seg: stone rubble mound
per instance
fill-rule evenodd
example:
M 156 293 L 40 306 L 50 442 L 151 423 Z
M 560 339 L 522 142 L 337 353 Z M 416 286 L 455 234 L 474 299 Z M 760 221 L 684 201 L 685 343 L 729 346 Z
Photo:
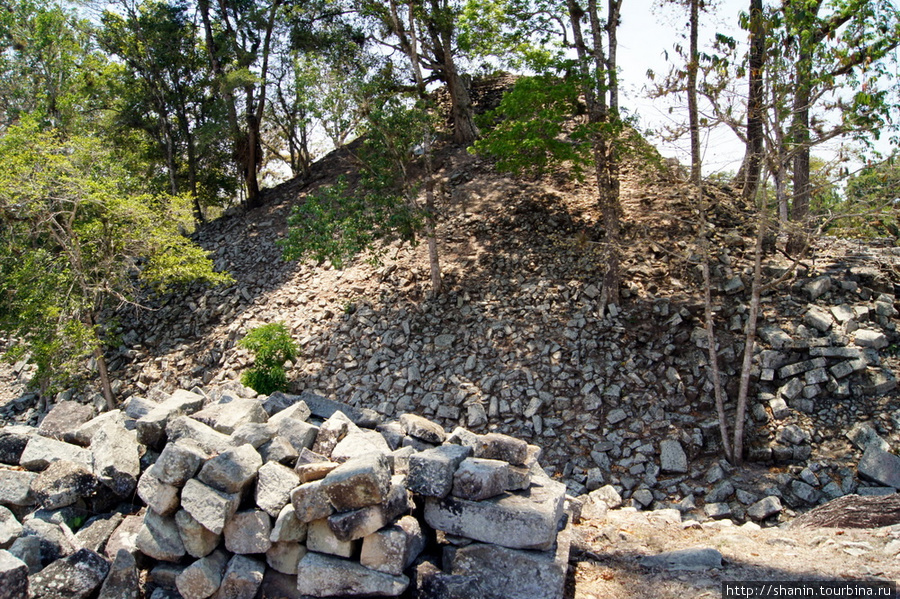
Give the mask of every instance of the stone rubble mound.
M 540 465 L 541 448 L 500 433 L 477 434 L 460 427 L 450 433 L 428 419 L 409 413 L 381 423 L 374 413 L 311 394 L 260 397 L 234 384 L 208 392 L 180 390 L 157 401 L 134 395 L 121 409 L 93 417 L 74 402 L 60 402 L 38 428 L 11 426 L 0 430 L 0 486 L 0 599 L 47 598 L 251 599 L 255 597 L 322 597 L 397 596 L 425 598 L 561 599 L 568 564 L 573 510 L 581 502 L 566 495 L 566 485 L 549 478 Z

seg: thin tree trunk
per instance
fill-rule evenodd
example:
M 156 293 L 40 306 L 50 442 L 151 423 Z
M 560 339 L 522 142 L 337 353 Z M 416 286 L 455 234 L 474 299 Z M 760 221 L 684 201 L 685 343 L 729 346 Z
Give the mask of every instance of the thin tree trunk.
M 745 332 L 745 340 L 737 404 L 735 415 L 733 451 L 733 464 L 740 466 L 743 462 L 744 423 L 745 423 L 753 355 L 756 338 L 756 333 L 762 286 L 762 277 L 761 268 L 763 245 L 766 229 L 765 208 L 759 210 L 760 215 L 755 246 L 753 278 L 751 288 L 751 298 L 748 317 Z

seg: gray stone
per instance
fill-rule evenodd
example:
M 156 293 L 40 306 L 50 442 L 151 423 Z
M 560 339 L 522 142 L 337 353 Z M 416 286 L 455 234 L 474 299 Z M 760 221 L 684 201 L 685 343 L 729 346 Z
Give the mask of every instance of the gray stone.
M 21 456 L 31 437 L 35 435 L 35 429 L 27 426 L 5 426 L 0 429 L 0 463 L 12 465 L 19 465 Z
M 888 346 L 889 342 L 886 336 L 883 332 L 866 329 L 858 329 L 854 335 L 854 342 L 861 347 L 872 348 L 878 350 L 882 349 Z
M 219 544 L 221 540 L 221 534 L 217 534 L 211 531 L 198 522 L 190 513 L 182 509 L 175 514 L 175 521 L 186 552 L 189 555 L 195 558 L 200 558 L 209 555 Z
M 311 413 L 307 405 L 302 401 L 301 396 L 297 395 L 286 394 L 281 392 L 275 392 L 268 396 L 262 403 L 263 407 L 270 418 L 280 412 L 294 406 L 300 404 L 299 413 L 303 414 L 300 418 L 302 421 L 308 419 Z
M 232 448 L 232 442 L 229 436 L 219 432 L 210 427 L 187 416 L 179 416 L 170 420 L 166 426 L 165 431 L 170 443 L 179 441 L 183 439 L 189 439 L 195 443 L 207 454 L 217 454 Z
M 0 599 L 18 599 L 26 597 L 28 593 L 28 579 L 29 569 L 26 563 L 5 550 L 0 550 Z
M 416 565 L 415 574 L 415 586 L 418 599 L 469 599 L 475 597 L 486 597 L 474 576 L 460 575 L 454 575 L 441 571 L 430 561 L 424 561 Z
M 23 532 L 23 526 L 16 518 L 14 514 L 6 507 L 0 506 L 0 548 L 4 549 L 9 548 L 12 544 Z
M 268 566 L 282 573 L 290 575 L 296 575 L 298 562 L 307 554 L 307 548 L 299 543 L 295 542 L 279 542 L 273 544 L 266 553 L 266 562 Z
M 900 489 L 900 457 L 882 450 L 874 444 L 868 446 L 858 464 L 858 470 L 860 477 L 877 482 L 883 485 Z
M 306 546 L 310 551 L 332 555 L 344 558 L 349 558 L 355 553 L 356 549 L 359 544 L 358 540 L 347 541 L 343 541 L 337 538 L 328 524 L 327 520 L 323 519 L 314 521 L 309 523 L 306 542 Z
M 203 396 L 182 390 L 177 390 L 165 400 L 154 407 L 146 414 L 138 419 L 135 424 L 135 428 L 138 440 L 143 444 L 153 447 L 160 445 L 168 432 L 170 442 L 172 437 L 168 430 L 169 423 L 181 416 L 192 414 L 201 408 L 204 402 Z
M 141 471 L 137 440 L 134 432 L 128 430 L 123 426 L 115 422 L 107 422 L 96 431 L 91 441 L 90 449 L 93 455 L 94 472 L 101 483 L 111 490 L 117 495 L 124 498 L 133 494 Z
M 276 425 L 276 429 L 277 435 L 284 439 L 298 452 L 304 449 L 309 449 L 313 447 L 318 435 L 319 428 L 309 423 L 299 420 L 291 418 L 287 418 L 279 421 Z
M 825 332 L 829 330 L 835 322 L 831 314 L 827 311 L 816 306 L 810 306 L 803 318 L 803 323 L 821 332 Z
M 95 435 L 100 429 L 109 424 L 114 424 L 125 427 L 125 414 L 120 410 L 117 409 L 102 413 L 79 426 L 71 436 L 70 442 L 86 447 L 90 445 Z
M 792 378 L 784 385 L 778 389 L 778 394 L 788 400 L 791 400 L 797 397 L 803 390 L 805 386 L 803 381 L 798 378 Z
M 635 503 L 635 507 L 640 508 L 638 509 L 649 507 L 654 500 L 653 492 L 646 488 L 642 488 L 632 492 L 632 498 Z
M 790 424 L 780 429 L 776 434 L 776 440 L 787 445 L 796 445 L 808 443 L 810 439 L 808 433 L 795 424 Z
M 194 419 L 211 427 L 222 434 L 231 435 L 240 425 L 251 423 L 263 423 L 268 421 L 268 415 L 263 408 L 261 402 L 255 399 L 235 398 L 227 395 L 219 401 L 206 406 L 192 415 Z
M 810 281 L 804 285 L 804 289 L 808 295 L 810 301 L 814 301 L 831 289 L 832 285 L 831 277 L 827 275 L 823 275 Z
M 458 549 L 454 552 L 449 569 L 453 575 L 471 576 L 476 580 L 482 593 L 475 596 L 510 599 L 559 599 L 563 594 L 571 542 L 571 534 L 568 528 L 561 531 L 554 547 L 547 551 L 525 551 L 478 543 L 474 543 Z
M 862 422 L 858 422 L 844 435 L 859 449 L 865 452 L 868 446 L 874 444 L 879 449 L 886 452 L 890 450 L 890 446 L 877 432 L 870 424 Z
M 771 495 L 756 502 L 747 509 L 747 515 L 752 519 L 756 521 L 760 521 L 780 513 L 783 508 L 780 500 L 777 496 Z
M 31 485 L 37 474 L 32 472 L 16 470 L 0 469 L 0 505 L 12 505 L 21 507 L 33 505 L 35 501 L 34 495 L 31 491 Z
M 246 554 L 265 553 L 271 546 L 270 536 L 271 532 L 271 518 L 261 510 L 249 510 L 236 513 L 225 526 L 223 531 L 226 548 L 234 554 Z
M 782 397 L 778 396 L 770 399 L 768 403 L 773 413 L 773 417 L 778 420 L 780 420 L 788 416 L 792 412 Z
M 381 421 L 380 415 L 373 410 L 365 408 L 357 408 L 344 403 L 328 399 L 309 392 L 303 392 L 300 397 L 306 404 L 309 408 L 312 414 L 320 418 L 327 419 L 331 418 L 336 412 L 342 412 L 351 422 L 360 427 L 373 428 Z
M 714 487 L 706 494 L 705 501 L 707 503 L 719 503 L 724 502 L 734 494 L 735 490 L 734 486 L 729 480 L 725 480 Z
M 176 578 L 176 587 L 184 599 L 205 599 L 209 597 L 219 589 L 228 560 L 227 554 L 220 550 L 199 559 L 184 569 Z
M 546 549 L 555 541 L 557 525 L 562 514 L 566 488 L 563 484 L 546 479 L 535 482 L 527 491 L 505 494 L 484 501 L 476 502 L 450 497 L 442 500 L 430 497 L 426 500 L 424 516 L 427 523 L 433 528 L 451 534 L 511 548 L 529 548 Z
M 100 551 L 106 544 L 108 540 L 113 533 L 120 525 L 125 517 L 120 513 L 111 513 L 109 514 L 102 514 L 89 519 L 78 531 L 75 536 L 80 547 L 89 549 L 93 551 Z
M 307 531 L 307 524 L 299 520 L 296 516 L 293 505 L 289 503 L 282 508 L 273 525 L 270 539 L 273 543 L 284 542 L 302 542 L 306 539 Z
M 295 511 L 295 516 L 300 522 L 307 523 L 325 518 L 332 514 L 334 510 L 323 487 L 323 479 L 300 485 L 291 492 L 291 503 Z
M 214 533 L 221 533 L 227 520 L 235 513 L 240 502 L 240 494 L 225 493 L 204 484 L 196 479 L 190 479 L 182 490 L 181 499 L 182 506 L 195 520 Z
M 259 561 L 243 555 L 234 555 L 228 563 L 222 579 L 221 585 L 215 599 L 253 599 L 262 583 L 265 572 L 265 565 Z
M 290 501 L 290 492 L 300 484 L 300 477 L 291 469 L 278 463 L 270 462 L 265 464 L 259 469 L 255 495 L 256 504 L 272 517 L 277 517 L 281 511 Z
M 863 358 L 859 358 L 859 359 L 843 361 L 833 366 L 829 369 L 833 376 L 837 379 L 842 379 L 856 372 L 859 372 L 865 370 L 868 364 L 867 360 Z
M 686 473 L 688 470 L 687 457 L 681 445 L 677 440 L 671 439 L 667 439 L 660 442 L 660 469 L 665 473 Z
M 317 597 L 342 596 L 398 596 L 404 592 L 409 585 L 409 579 L 405 576 L 394 576 L 373 570 L 356 563 L 316 553 L 311 551 L 298 564 L 297 580 L 299 593 Z
M 134 556 L 125 549 L 121 549 L 117 553 L 113 562 L 110 567 L 109 572 L 101 588 L 97 599 L 140 599 L 140 579 Z
M 162 561 L 175 562 L 185 555 L 185 549 L 176 524 L 175 518 L 170 516 L 162 516 L 148 509 L 144 515 L 143 524 L 136 538 L 136 548 L 146 556 Z
M 30 536 L 34 536 L 40 539 L 41 548 L 40 549 L 42 562 L 46 563 L 71 554 L 75 549 L 71 540 L 71 535 L 67 535 L 57 524 L 34 517 L 23 522 L 23 534 Z
M 19 464 L 28 470 L 39 471 L 46 469 L 52 462 L 63 460 L 84 464 L 90 470 L 93 466 L 93 458 L 90 451 L 76 445 L 36 435 L 30 438 L 21 455 Z
M 162 482 L 177 487 L 181 487 L 196 474 L 201 465 L 209 456 L 198 444 L 189 439 L 182 439 L 176 442 L 171 442 L 166 445 L 153 465 L 149 469 L 152 475 Z
M 38 571 L 43 567 L 41 561 L 41 539 L 35 536 L 20 537 L 13 542 L 8 551 L 11 554 L 25 563 L 28 567 L 28 575 Z M 4 597 L 1 592 L 0 597 Z
M 256 422 L 243 424 L 236 428 L 230 436 L 234 445 L 239 446 L 245 444 L 249 444 L 258 449 L 263 445 L 271 441 L 277 435 L 276 430 L 273 424 L 269 422 Z
M 277 425 L 284 420 L 296 420 L 302 422 L 306 422 L 311 415 L 311 411 L 304 401 L 298 401 L 274 413 L 270 414 L 269 422 L 274 425 Z M 268 399 L 265 403 L 268 403 Z
M 406 434 L 419 439 L 428 443 L 438 444 L 443 443 L 446 437 L 446 433 L 440 425 L 420 416 L 413 414 L 402 414 L 399 419 L 400 424 Z
M 350 510 L 381 503 L 387 496 L 390 488 L 391 473 L 388 461 L 385 455 L 378 453 L 350 460 L 331 471 L 321 482 L 321 489 L 325 494 L 331 504 L 337 511 Z
M 508 488 L 509 474 L 509 466 L 507 462 L 494 459 L 476 458 L 467 458 L 461 462 L 454 475 L 452 491 L 453 496 L 463 499 L 478 501 L 492 497 L 504 492 Z
M 667 570 L 688 571 L 694 571 L 718 568 L 722 568 L 722 554 L 713 548 L 691 548 L 661 553 L 653 556 L 646 556 L 640 559 L 641 565 L 652 568 L 662 568 Z
M 276 437 L 259 447 L 259 452 L 264 462 L 277 462 L 288 466 L 292 465 L 296 462 L 298 455 L 297 449 L 286 439 L 277 435 Z
M 201 468 L 197 476 L 198 480 L 225 493 L 240 493 L 253 482 L 263 462 L 258 452 L 249 443 L 230 449 L 206 461 Z
M 179 492 L 179 488 L 173 485 L 164 483 L 154 476 L 153 472 L 153 468 L 148 468 L 139 479 L 137 487 L 137 494 L 144 502 L 149 507 L 159 514 L 164 515 L 171 515 L 177 510 L 180 504 Z
M 425 548 L 425 538 L 418 522 L 413 516 L 404 516 L 395 524 L 366 536 L 363 540 L 359 563 L 365 567 L 399 577 L 412 563 Z
M 304 483 L 322 479 L 340 464 L 328 461 L 302 464 L 298 462 L 294 470 L 299 477 L 300 483 Z
M 65 460 L 59 460 L 52 463 L 32 481 L 31 489 L 37 503 L 46 510 L 53 510 L 74 504 L 80 499 L 90 497 L 97 489 L 97 480 L 92 471 L 82 463 Z
M 104 553 L 108 559 L 114 559 L 120 549 L 124 549 L 135 556 L 139 551 L 136 545 L 136 540 L 143 523 L 144 510 L 135 515 L 126 516 L 107 541 L 104 549 Z
M 327 457 L 326 458 L 330 457 L 333 450 L 342 439 L 352 430 L 356 431 L 358 428 L 343 412 L 337 411 L 328 418 L 320 427 L 312 449 L 314 453 Z
M 724 502 L 720 502 L 718 503 L 707 503 L 704 507 L 704 512 L 707 517 L 714 519 L 730 518 L 732 515 L 732 511 L 728 503 Z
M 815 488 L 803 481 L 799 480 L 795 480 L 790 483 L 791 490 L 796 497 L 809 504 L 816 504 L 821 497 L 821 494 Z
M 448 496 L 453 486 L 453 476 L 460 463 L 472 453 L 472 447 L 458 445 L 445 445 L 414 454 L 409 457 L 408 488 L 415 493 L 426 496 L 442 498 Z
M 60 559 L 52 563 L 38 573 L 32 574 L 29 578 L 29 586 L 32 593 L 40 592 L 41 599 L 86 599 L 95 593 L 107 576 L 109 569 L 109 562 L 98 553 L 85 549 L 81 549 L 71 555 Z
M 93 408 L 89 405 L 67 400 L 60 402 L 53 406 L 43 419 L 37 431 L 40 435 L 69 443 L 75 442 L 74 431 L 94 417 Z
M 339 441 L 329 455 L 333 461 L 342 462 L 361 457 L 367 457 L 378 454 L 385 455 L 392 451 L 382 435 L 375 430 L 352 430 L 340 441 Z
M 522 466 L 528 463 L 528 446 L 526 442 L 511 436 L 498 433 L 489 433 L 478 437 L 474 447 L 474 457 L 506 461 L 513 465 Z
M 360 539 L 384 527 L 389 521 L 381 505 L 373 505 L 350 511 L 340 512 L 332 515 L 327 518 L 328 525 L 335 537 L 340 541 L 351 541 Z

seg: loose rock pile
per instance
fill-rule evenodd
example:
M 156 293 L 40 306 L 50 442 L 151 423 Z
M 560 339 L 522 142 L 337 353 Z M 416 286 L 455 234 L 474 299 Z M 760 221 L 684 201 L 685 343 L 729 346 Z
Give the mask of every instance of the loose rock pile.
M 534 599 L 562 597 L 570 543 L 565 485 L 549 478 L 539 464 L 540 449 L 516 438 L 496 433 L 478 435 L 460 427 L 448 434 L 439 425 L 410 413 L 380 425 L 375 414 L 310 394 L 255 397 L 237 384 L 205 394 L 181 390 L 156 400 L 134 396 L 122 409 L 94 417 L 78 403 L 63 402 L 50 412 L 38 430 L 20 426 L 0 429 L 0 462 L 23 468 L 0 468 L 0 534 L 0 599 L 26 597 L 119 599 L 140 596 L 142 588 L 151 599 L 253 598 L 258 595 L 293 597 L 401 596 L 433 598 L 469 597 Z

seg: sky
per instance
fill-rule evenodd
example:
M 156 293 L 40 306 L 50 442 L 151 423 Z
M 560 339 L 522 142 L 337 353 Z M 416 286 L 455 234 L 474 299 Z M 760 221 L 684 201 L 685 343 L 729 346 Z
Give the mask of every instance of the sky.
M 622 7 L 622 20 L 619 30 L 618 59 L 623 98 L 622 104 L 639 115 L 639 128 L 661 130 L 667 123 L 688 121 L 684 99 L 674 102 L 648 99 L 646 87 L 649 82 L 645 72 L 651 68 L 659 75 L 667 74 L 670 63 L 666 63 L 665 52 L 673 60 L 678 60 L 674 50 L 676 43 L 687 45 L 688 12 L 680 6 L 662 6 L 660 0 L 624 0 Z M 730 130 L 724 128 L 702 134 L 704 175 L 721 171 L 737 171 L 744 153 L 744 147 Z M 747 34 L 738 27 L 738 15 L 749 3 L 745 0 L 713 0 L 714 12 L 702 14 L 699 41 L 701 48 L 718 32 L 732 36 L 740 43 L 746 43 Z M 671 144 L 657 138 L 652 140 L 665 157 L 678 157 L 682 164 L 690 164 L 689 142 L 686 138 L 679 143 Z M 674 105 L 674 112 L 670 115 L 667 108 Z

